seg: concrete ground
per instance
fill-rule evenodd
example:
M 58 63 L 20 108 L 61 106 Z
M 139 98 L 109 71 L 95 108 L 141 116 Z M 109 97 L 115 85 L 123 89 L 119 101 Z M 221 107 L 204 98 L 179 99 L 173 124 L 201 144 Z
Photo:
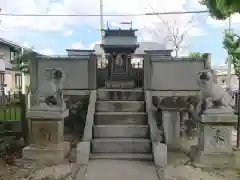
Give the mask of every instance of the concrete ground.
M 141 162 L 133 161 L 113 160 L 90 160 L 88 166 L 87 171 L 85 174 L 84 180 L 96 180 L 94 179 L 101 180 L 159 180 L 158 175 L 154 166 L 151 162 Z

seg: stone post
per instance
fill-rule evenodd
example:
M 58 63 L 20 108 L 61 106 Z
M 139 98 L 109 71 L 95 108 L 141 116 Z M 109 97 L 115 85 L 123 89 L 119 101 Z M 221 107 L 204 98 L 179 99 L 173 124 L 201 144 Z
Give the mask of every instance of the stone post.
M 143 62 L 144 64 L 143 68 L 144 66 L 144 90 L 149 90 L 151 87 L 151 58 L 150 54 L 145 54 Z
M 209 53 L 204 53 L 202 56 L 204 63 L 204 69 L 211 69 L 211 54 Z
M 179 108 L 163 108 L 162 111 L 162 119 L 164 132 L 166 144 L 169 150 L 178 150 L 180 147 L 180 143 L 179 145 L 180 139 L 180 112 Z
M 237 116 L 232 113 L 222 113 L 221 110 L 217 110 L 214 112 L 207 113 L 202 116 L 200 123 L 200 130 L 198 146 L 198 152 L 196 160 L 197 165 L 215 167 L 229 167 L 233 165 L 233 158 L 232 139 L 232 135 L 233 129 L 237 121 Z
M 89 59 L 89 63 L 88 61 L 89 67 L 88 75 L 89 79 L 89 86 L 91 90 L 95 90 L 97 87 L 97 76 L 96 78 L 97 74 L 97 58 L 95 54 L 90 54 Z

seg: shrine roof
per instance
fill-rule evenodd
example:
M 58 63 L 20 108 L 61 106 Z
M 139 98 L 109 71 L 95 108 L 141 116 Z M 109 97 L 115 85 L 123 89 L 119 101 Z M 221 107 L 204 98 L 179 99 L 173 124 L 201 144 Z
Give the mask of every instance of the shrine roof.
M 120 29 L 102 29 L 102 31 L 107 32 L 112 32 L 110 31 L 114 32 L 118 32 L 120 31 L 124 32 L 131 31 L 135 32 L 139 30 L 137 29 L 124 29 L 118 28 Z
M 122 37 L 131 36 L 136 36 L 135 33 L 137 30 L 138 29 L 104 29 L 102 30 L 104 33 L 105 38 L 107 36 L 124 36 Z
M 152 50 L 159 51 L 159 50 L 163 51 L 167 50 L 164 44 L 162 44 L 155 42 L 139 42 L 138 45 L 139 43 L 139 48 L 138 46 L 135 52 L 135 54 L 145 54 L 145 51 L 154 51 Z M 94 50 L 96 54 L 101 54 L 103 50 L 102 49 L 101 45 L 99 44 L 95 44 L 94 49 Z

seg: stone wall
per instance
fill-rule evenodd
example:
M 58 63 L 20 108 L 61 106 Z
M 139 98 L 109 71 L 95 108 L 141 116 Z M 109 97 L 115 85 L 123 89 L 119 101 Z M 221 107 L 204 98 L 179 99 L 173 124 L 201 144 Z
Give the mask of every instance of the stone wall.
M 151 65 L 151 72 L 150 76 L 151 80 L 151 89 L 154 90 L 199 90 L 199 86 L 197 84 L 197 72 L 198 72 L 204 69 L 204 64 L 202 60 L 192 60 L 188 59 L 176 60 L 169 60 L 165 59 L 167 60 L 152 60 Z
M 90 55 L 78 56 L 61 56 L 63 57 L 55 56 L 50 57 L 46 56 L 40 56 L 33 58 L 30 65 L 31 69 L 30 75 L 31 77 L 30 81 L 31 87 L 31 92 L 36 92 L 38 88 L 44 91 L 50 86 L 46 86 L 46 70 L 53 68 L 61 69 L 64 73 L 63 90 L 85 91 L 91 89 L 95 89 L 96 83 L 96 57 L 91 54 Z

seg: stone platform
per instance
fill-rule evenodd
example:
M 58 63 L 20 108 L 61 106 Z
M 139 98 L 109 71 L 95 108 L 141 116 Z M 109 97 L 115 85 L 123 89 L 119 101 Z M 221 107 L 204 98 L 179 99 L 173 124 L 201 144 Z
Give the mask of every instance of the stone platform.
M 128 161 L 120 160 L 91 160 L 88 165 L 87 172 L 85 172 L 85 176 L 84 176 L 83 180 L 96 180 L 94 179 L 103 180 L 147 180 L 145 179 L 154 180 L 159 180 L 159 178 L 156 170 L 153 164 L 149 162 Z M 80 180 L 80 178 L 75 179 Z
M 105 82 L 105 87 L 108 89 L 131 89 L 135 87 L 134 81 L 128 80 L 119 80 L 115 81 L 113 80 L 109 80 Z
M 70 146 L 68 142 L 64 142 L 64 143 L 57 145 L 48 145 L 44 147 L 44 146 L 35 145 L 31 145 L 23 149 L 23 158 L 27 160 L 30 160 L 43 161 L 47 163 L 49 162 L 50 163 L 56 164 L 61 162 L 65 158 L 68 153 L 70 149 Z

